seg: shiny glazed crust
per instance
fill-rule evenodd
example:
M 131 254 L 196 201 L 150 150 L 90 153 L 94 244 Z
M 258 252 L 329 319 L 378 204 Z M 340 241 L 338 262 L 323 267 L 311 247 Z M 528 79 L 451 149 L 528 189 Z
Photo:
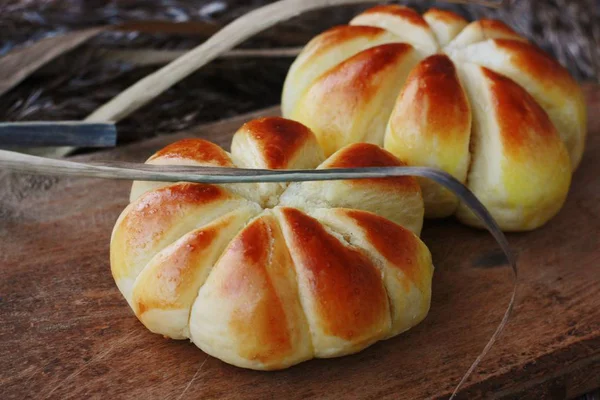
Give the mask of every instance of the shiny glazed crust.
M 437 167 L 450 173 L 476 193 L 505 231 L 531 230 L 543 225 L 560 210 L 569 188 L 570 176 L 581 160 L 586 136 L 586 108 L 581 88 L 561 65 L 501 21 L 485 19 L 468 23 L 463 17 L 448 11 L 432 9 L 421 15 L 409 8 L 396 5 L 384 5 L 371 8 L 351 20 L 348 25 L 336 27 L 313 38 L 290 68 L 282 94 L 283 115 L 303 123 L 312 129 L 327 156 L 350 143 L 365 142 L 381 145 L 409 165 Z M 465 224 L 478 226 L 478 222 L 460 207 L 455 197 L 437 184 L 421 179 L 426 217 L 445 217 L 456 213 Z M 518 159 L 509 155 L 518 153 Z M 511 140 L 499 140 L 510 136 Z
M 419 238 L 424 210 L 420 187 L 413 177 L 323 183 L 317 185 L 279 184 L 246 185 L 242 188 L 188 183 L 166 184 L 135 182 L 132 189 L 132 201 L 118 219 L 111 238 L 111 270 L 118 287 L 141 322 L 151 331 L 175 339 L 189 339 L 207 353 L 236 366 L 261 370 L 281 369 L 315 357 L 334 357 L 357 352 L 375 342 L 398 334 L 414 326 L 425 317 L 429 309 L 433 268 L 429 251 Z M 210 165 L 279 169 L 302 168 L 339 168 L 404 165 L 396 157 L 375 145 L 363 143 L 346 146 L 325 160 L 313 133 L 299 122 L 274 117 L 251 121 L 240 128 L 233 138 L 231 154 L 204 140 L 188 139 L 167 146 L 148 159 L 148 163 Z

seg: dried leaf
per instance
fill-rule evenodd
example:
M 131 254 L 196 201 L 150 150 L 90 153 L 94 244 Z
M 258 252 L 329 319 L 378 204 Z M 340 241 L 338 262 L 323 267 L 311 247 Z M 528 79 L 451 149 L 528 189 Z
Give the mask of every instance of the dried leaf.
M 0 96 L 21 82 L 32 73 L 47 63 L 59 56 L 73 49 L 101 32 L 105 28 L 91 28 L 62 35 L 46 38 L 30 46 L 24 48 L 20 48 L 11 52 L 0 59 Z

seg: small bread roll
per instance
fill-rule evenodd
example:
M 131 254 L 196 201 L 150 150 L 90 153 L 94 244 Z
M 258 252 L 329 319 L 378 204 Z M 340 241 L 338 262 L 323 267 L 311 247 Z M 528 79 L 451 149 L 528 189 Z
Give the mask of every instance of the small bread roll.
M 421 16 L 411 9 L 396 4 L 371 8 L 352 19 L 348 26 L 335 28 L 336 33 L 349 29 L 377 29 L 372 36 L 386 40 L 361 40 L 361 46 L 349 46 L 351 39 L 327 40 L 333 34 L 329 31 L 315 37 L 300 54 L 288 72 L 282 93 L 283 115 L 311 127 L 327 156 L 352 143 L 366 142 L 382 146 L 408 165 L 438 168 L 447 172 L 470 188 L 491 212 L 501 228 L 506 231 L 524 231 L 537 228 L 549 221 L 561 208 L 569 188 L 570 176 L 580 162 L 584 150 L 586 133 L 586 107 L 581 87 L 560 64 L 501 21 L 486 19 L 470 22 L 453 12 L 431 9 Z M 441 218 L 459 213 L 460 221 L 473 226 L 480 226 L 451 193 L 428 179 L 419 179 L 423 193 L 426 218 Z M 518 136 L 531 147 L 519 150 L 531 156 L 529 168 L 496 138 Z M 511 104 L 498 105 L 495 100 L 512 98 L 517 93 L 523 93 Z M 515 180 L 502 183 L 519 189 L 500 188 L 498 178 Z M 569 168 L 565 172 L 563 146 L 569 158 Z M 501 108 L 512 109 L 513 113 L 501 112 Z
M 175 339 L 188 339 L 208 354 L 239 367 L 261 370 L 282 369 L 315 357 L 335 357 L 357 352 L 377 341 L 394 336 L 419 323 L 426 315 L 429 308 L 433 267 L 429 251 L 417 235 L 421 228 L 424 208 L 418 183 L 413 177 L 324 182 L 286 185 L 271 184 L 256 185 L 249 191 L 232 185 L 210 185 L 189 183 L 161 184 L 134 183 L 132 201 L 117 220 L 111 239 L 111 269 L 117 286 L 138 318 L 150 331 Z M 231 156 L 213 144 L 199 140 L 180 141 L 161 150 L 149 159 L 148 163 L 232 166 L 251 168 L 350 168 L 403 165 L 396 157 L 375 145 L 355 144 L 343 148 L 325 161 L 314 134 L 299 122 L 272 117 L 248 122 L 234 136 Z

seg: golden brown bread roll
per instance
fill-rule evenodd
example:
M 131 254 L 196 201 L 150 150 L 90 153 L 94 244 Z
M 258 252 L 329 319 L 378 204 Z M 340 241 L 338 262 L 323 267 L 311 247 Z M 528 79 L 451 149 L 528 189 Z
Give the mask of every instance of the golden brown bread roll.
M 175 184 L 134 182 L 131 201 L 114 226 L 111 242 L 111 269 L 118 287 L 141 322 L 151 331 L 175 339 L 189 339 L 207 353 L 236 366 L 262 370 L 281 369 L 314 357 L 334 357 L 357 352 L 375 342 L 399 334 L 420 322 L 427 314 L 430 302 L 433 267 L 429 251 L 419 238 L 424 210 L 420 187 L 413 177 L 323 182 L 322 183 L 242 185 Z M 325 160 L 313 133 L 300 123 L 280 118 L 264 118 L 247 123 L 234 135 L 231 154 L 204 140 L 188 139 L 170 145 L 150 157 L 148 163 L 235 166 L 276 169 L 301 168 L 339 168 L 404 165 L 397 158 L 377 146 L 364 143 L 345 146 Z
M 404 6 L 386 5 L 372 8 L 357 16 L 347 25 L 333 28 L 312 39 L 289 69 L 282 95 L 283 116 L 301 122 L 313 130 L 327 157 L 350 143 L 367 142 L 380 145 L 409 165 L 441 168 L 468 186 L 491 212 L 503 230 L 513 231 L 536 229 L 558 213 L 566 197 L 572 172 L 581 161 L 586 135 L 586 109 L 581 88 L 563 67 L 502 22 L 484 19 L 470 23 L 452 12 L 432 9 L 421 15 Z M 455 196 L 433 182 L 421 179 L 426 217 L 444 217 L 454 214 L 466 224 L 479 226 L 479 222 L 460 206 Z

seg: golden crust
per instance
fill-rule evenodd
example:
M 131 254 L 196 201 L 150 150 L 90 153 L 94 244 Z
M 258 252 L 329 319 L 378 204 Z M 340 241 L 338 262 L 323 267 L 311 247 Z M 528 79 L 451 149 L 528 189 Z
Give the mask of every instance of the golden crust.
M 530 43 L 506 39 L 494 39 L 468 46 L 451 54 L 459 62 L 474 63 L 492 70 L 511 79 L 523 87 L 548 114 L 552 122 L 558 131 L 569 152 L 573 171 L 578 166 L 582 156 L 585 142 L 587 121 L 585 100 L 580 86 L 569 74 L 567 70 L 543 51 Z
M 225 214 L 238 208 L 254 206 L 251 202 L 237 196 L 218 186 L 188 183 L 181 183 L 160 188 L 147 193 L 129 205 L 123 212 L 114 227 L 111 239 L 111 268 L 114 279 L 128 301 L 133 307 L 131 297 L 134 281 L 153 256 L 185 234 L 214 220 Z
M 523 88 L 511 80 L 483 67 L 471 64 L 461 67 L 473 108 L 474 121 L 472 166 L 467 179 L 468 186 L 484 205 L 488 208 L 503 230 L 508 231 L 534 229 L 544 224 L 557 213 L 566 198 L 571 178 L 571 171 L 568 153 L 556 130 L 545 112 Z M 481 225 L 464 206 L 459 206 L 457 217 L 466 224 Z
M 111 268 L 118 287 L 141 322 L 151 331 L 175 339 L 190 339 L 205 352 L 237 366 L 261 370 L 282 369 L 314 357 L 334 357 L 359 351 L 377 340 L 395 335 L 419 322 L 428 310 L 428 297 L 421 294 L 416 272 L 407 271 L 383 275 L 376 250 L 355 248 L 308 213 L 329 202 L 326 210 L 337 205 L 352 204 L 406 224 L 407 228 L 419 232 L 422 224 L 423 206 L 419 185 L 412 177 L 334 182 L 315 191 L 293 185 L 256 185 L 247 190 L 234 186 L 181 183 L 146 189 L 123 212 L 116 223 L 111 241 Z M 231 156 L 208 142 L 194 139 L 178 142 L 158 152 L 148 162 L 240 165 L 255 168 L 339 168 L 404 165 L 397 158 L 377 146 L 363 143 L 346 146 L 325 162 L 315 135 L 300 123 L 276 117 L 253 120 L 240 128 L 234 137 Z M 346 222 L 361 232 L 368 228 L 370 219 L 359 214 Z M 390 233 L 373 225 L 372 229 L 382 230 L 369 239 L 389 257 L 389 250 L 380 235 Z M 298 209 L 284 206 L 286 196 L 301 200 L 303 196 L 293 196 L 295 190 L 309 197 Z M 422 259 L 423 249 L 405 243 L 406 260 Z M 418 261 L 414 266 L 428 276 L 430 264 Z M 331 188 L 340 196 L 330 199 Z M 146 183 L 136 182 L 138 189 Z
M 426 290 L 429 284 L 423 281 L 422 275 L 426 272 L 422 268 L 418 261 L 421 252 L 424 248 L 416 235 L 408 230 L 386 219 L 371 213 L 357 210 L 347 210 L 346 214 L 358 228 L 362 230 L 365 234 L 365 238 L 375 249 L 381 256 L 388 260 L 393 267 L 401 271 L 408 281 L 416 286 L 421 290 Z
M 268 213 L 254 220 L 235 237 L 224 252 L 206 283 L 200 290 L 192 314 L 190 323 L 191 339 L 205 351 L 238 366 L 262 369 L 280 369 L 312 357 L 311 343 L 307 324 L 299 300 L 293 263 L 278 224 L 274 217 Z
M 336 47 L 349 41 L 354 40 L 359 37 L 373 40 L 385 33 L 385 30 L 376 27 L 364 26 L 359 26 L 341 25 L 329 29 L 324 32 L 309 42 L 306 47 L 306 50 L 309 55 L 313 57 L 321 55 Z
M 363 101 L 370 102 L 380 87 L 369 84 L 373 76 L 380 73 L 403 58 L 411 51 L 411 46 L 403 43 L 397 44 L 389 44 L 377 46 L 366 50 L 339 64 L 319 79 L 321 87 L 319 88 L 324 92 L 340 91 L 347 91 L 346 95 L 350 96 L 351 94 L 357 97 L 361 97 Z
M 146 311 L 158 308 L 173 308 L 178 306 L 179 294 L 174 292 L 187 292 L 194 282 L 193 278 L 194 270 L 204 256 L 204 252 L 214 241 L 218 233 L 224 228 L 222 223 L 212 227 L 207 227 L 191 232 L 175 243 L 174 251 L 162 256 L 159 262 L 160 266 L 152 278 L 144 276 L 144 282 L 138 281 L 138 287 L 147 293 L 134 293 L 136 313 L 141 317 Z M 155 288 L 156 294 L 149 290 L 151 278 L 154 284 L 162 284 L 162 279 L 166 279 L 173 284 L 171 293 L 161 293 Z M 145 271 L 150 270 L 146 267 Z
M 113 233 L 113 241 L 117 241 L 125 248 L 121 249 L 122 254 L 142 252 L 147 256 L 146 248 L 153 248 L 168 235 L 169 231 L 177 217 L 184 217 L 188 210 L 196 207 L 200 208 L 212 204 L 216 204 L 230 198 L 229 194 L 218 186 L 198 184 L 177 184 L 148 193 L 138 201 L 130 205 L 119 220 Z M 113 274 L 116 279 L 129 273 L 128 268 L 132 264 L 125 264 L 122 269 L 113 269 Z
M 245 124 L 237 131 L 233 138 L 231 147 L 232 155 L 237 165 L 244 168 L 281 169 L 313 169 L 323 161 L 324 156 L 315 136 L 306 126 L 294 121 L 277 117 L 269 117 L 255 120 Z M 288 185 L 284 183 L 259 183 L 246 186 L 245 197 L 250 198 L 267 207 L 271 207 L 277 204 L 280 195 Z M 232 190 L 237 189 L 239 185 L 231 185 Z
M 520 70 L 530 75 L 536 76 L 541 80 L 553 85 L 558 85 L 566 91 L 570 92 L 577 90 L 578 86 L 565 68 L 539 48 L 529 43 L 507 39 L 495 39 L 494 42 L 498 49 L 505 51 L 510 54 L 513 62 L 518 66 Z
M 421 232 L 424 210 L 421 189 L 414 177 L 391 177 L 393 178 L 308 182 L 298 182 L 292 183 L 280 198 L 280 205 L 302 209 L 342 207 L 369 211 L 385 217 L 417 234 Z M 400 166 L 406 165 L 391 154 L 378 146 L 366 143 L 356 143 L 342 148 L 326 160 L 318 169 Z
M 318 169 L 351 168 L 384 167 L 402 166 L 407 165 L 389 152 L 375 145 L 366 143 L 356 143 L 347 146 L 330 157 Z M 418 193 L 420 192 L 420 188 L 415 178 L 408 176 L 396 177 L 373 179 L 366 179 L 346 180 L 344 182 L 358 186 L 362 185 L 371 187 L 378 186 L 383 190 L 387 188 L 396 191 Z
M 492 39 L 498 37 L 509 37 L 511 38 L 516 37 L 520 38 L 520 36 L 511 28 L 503 22 L 498 20 L 490 19 L 481 19 L 474 22 L 472 26 L 474 28 L 481 30 L 483 36 L 487 39 Z
M 233 167 L 234 165 L 229 154 L 214 143 L 201 139 L 183 139 L 169 145 L 158 151 L 147 160 L 146 163 L 156 165 L 206 166 L 223 167 Z M 131 203 L 146 192 L 170 185 L 170 183 L 160 182 L 134 181 L 130 196 Z
M 394 111 L 400 114 L 392 114 L 390 120 L 401 126 L 400 115 L 404 118 L 426 119 L 427 126 L 418 133 L 425 138 L 431 140 L 445 140 L 449 142 L 464 141 L 464 136 L 469 134 L 470 126 L 470 107 L 460 83 L 454 65 L 446 55 L 439 54 L 431 56 L 419 63 L 411 72 L 397 101 Z
M 362 15 L 383 14 L 387 14 L 396 16 L 409 22 L 414 25 L 428 28 L 428 24 L 423 18 L 423 17 L 414 10 L 408 7 L 397 5 L 389 4 L 391 5 L 380 5 L 372 7 L 368 9 L 361 14 L 355 18 L 355 20 Z
M 423 18 L 431 25 L 430 20 L 434 20 L 445 23 L 449 24 L 458 23 L 466 25 L 468 24 L 467 20 L 461 16 L 451 11 L 438 9 L 436 8 L 431 8 L 423 14 Z
M 398 38 L 397 42 L 404 42 L 413 46 L 424 56 L 432 54 L 438 51 L 438 45 L 434 33 L 430 28 L 428 24 L 422 16 L 412 9 L 403 6 L 395 5 L 384 5 L 371 8 L 353 18 L 349 24 L 359 26 L 372 26 L 384 29 L 392 33 Z
M 132 296 L 133 309 L 140 320 L 150 331 L 178 339 L 183 339 L 189 337 L 188 325 L 190 309 L 201 287 L 210 273 L 213 265 L 221 255 L 228 243 L 233 237 L 257 211 L 255 208 L 247 207 L 233 211 L 198 229 L 191 231 L 153 257 L 137 278 Z
M 298 101 L 290 117 L 306 124 L 315 134 L 327 157 L 346 144 L 360 142 L 381 143 L 385 130 L 385 126 L 393 105 L 394 100 L 411 68 L 418 62 L 418 56 L 411 46 L 404 44 L 384 44 L 365 50 L 345 60 L 319 77 Z
M 471 133 L 471 109 L 452 62 L 447 55 L 432 55 L 421 62 L 410 74 L 397 100 L 389 120 L 384 140 L 385 148 L 410 165 L 435 167 L 450 173 L 461 182 L 465 182 L 469 165 L 469 141 Z M 420 179 L 427 217 L 443 217 L 451 215 L 459 204 L 457 198 L 444 188 L 426 179 Z
M 512 158 L 532 156 L 526 152 L 531 150 L 528 141 L 536 141 L 536 147 L 545 147 L 550 143 L 560 143 L 556 130 L 544 111 L 535 101 L 532 97 L 522 90 L 522 88 L 509 79 L 498 74 L 486 68 L 482 68 L 483 74 L 489 83 L 492 101 L 497 117 L 497 122 L 505 154 Z
M 304 168 L 315 168 L 323 159 L 314 135 L 312 131 L 304 125 L 295 121 L 278 117 L 268 117 L 253 120 L 244 124 L 235 135 L 232 142 L 232 154 L 239 160 L 243 160 L 245 166 L 270 169 L 289 169 L 293 167 L 301 168 L 296 165 L 301 162 Z M 312 157 L 313 162 L 306 165 L 306 152 L 315 153 L 316 157 Z M 244 156 L 253 150 L 252 159 Z
M 412 232 L 386 219 L 372 213 L 356 210 L 339 208 L 335 209 L 321 209 L 313 211 L 311 215 L 348 241 L 350 245 L 363 250 L 381 271 L 389 300 L 391 315 L 391 330 L 388 336 L 393 336 L 410 328 L 425 318 L 429 309 L 431 297 L 431 284 L 433 272 L 433 267 L 430 253 L 424 243 Z
M 423 17 L 429 25 L 436 37 L 438 44 L 441 48 L 445 47 L 449 43 L 468 25 L 467 21 L 459 15 L 449 11 L 432 8 L 425 13 Z
M 195 162 L 201 165 L 209 165 L 227 167 L 232 167 L 234 166 L 228 154 L 219 146 L 211 142 L 201 139 L 182 139 L 163 148 L 157 152 L 148 159 L 148 163 L 156 163 L 157 159 L 168 160 L 172 163 L 177 160 L 186 160 Z
M 501 21 L 485 19 L 468 23 L 459 15 L 446 11 L 432 9 L 421 16 L 408 8 L 395 5 L 385 5 L 369 9 L 350 21 L 350 26 L 376 27 L 396 37 L 393 44 L 364 41 L 349 52 L 345 47 L 348 42 L 326 47 L 327 63 L 311 55 L 318 53 L 319 39 L 313 40 L 295 61 L 286 79 L 283 100 L 284 115 L 303 123 L 313 129 L 327 156 L 349 143 L 364 142 L 382 145 L 409 165 L 438 167 L 448 172 L 464 183 L 470 184 L 467 178 L 473 157 L 470 153 L 471 138 L 480 134 L 474 131 L 472 109 L 482 100 L 476 96 L 466 97 L 463 83 L 469 76 L 457 76 L 456 71 L 470 64 L 477 64 L 511 79 L 529 94 L 548 115 L 553 132 L 557 131 L 569 154 L 572 171 L 576 168 L 583 154 L 586 132 L 586 107 L 581 88 L 562 66 Z M 449 216 L 456 212 L 457 200 L 452 194 L 429 180 L 419 179 L 426 205 L 426 216 L 435 218 Z M 546 204 L 543 218 L 535 222 L 530 220 L 516 221 L 517 209 L 527 208 L 525 204 L 505 203 L 499 196 L 496 201 L 514 209 L 515 215 L 505 210 L 496 217 L 507 216 L 503 224 L 508 229 L 526 230 L 540 225 L 560 207 L 568 186 L 561 177 L 552 207 Z M 389 49 L 402 43 L 413 45 L 413 50 L 401 61 L 391 63 L 396 67 L 385 70 L 375 68 L 381 64 L 383 47 Z M 502 133 L 510 125 L 524 120 L 508 113 L 497 112 L 493 119 Z M 562 166 L 562 151 L 541 151 L 549 164 Z M 534 113 L 531 118 L 539 122 L 549 120 Z M 534 132 L 525 121 L 522 130 Z M 312 68 L 319 69 L 319 74 L 306 73 Z M 506 133 L 502 135 L 508 142 L 510 134 Z M 508 143 L 503 151 L 511 151 Z M 486 174 L 475 171 L 475 176 Z M 537 113 L 531 107 L 528 112 Z
M 317 36 L 309 42 L 291 66 L 283 88 L 281 105 L 283 117 L 289 118 L 295 107 L 297 102 L 316 79 L 333 67 L 363 50 L 382 44 L 397 42 L 397 37 L 383 29 L 374 27 L 343 25 L 329 30 Z
M 289 165 L 290 159 L 294 157 L 301 148 L 304 143 L 314 137 L 311 131 L 305 126 L 297 122 L 288 120 L 283 118 L 272 117 L 253 120 L 245 124 L 241 129 L 246 130 L 248 135 L 252 137 L 258 144 L 264 157 L 266 167 L 270 169 L 278 169 L 285 168 Z
M 290 208 L 281 208 L 276 210 L 280 218 L 285 236 L 295 264 L 301 298 L 311 330 L 314 350 L 317 356 L 329 356 L 353 352 L 385 336 L 390 328 L 390 315 L 386 292 L 377 268 L 366 255 L 342 242 L 327 230 L 316 220 L 296 209 Z
M 492 39 L 509 39 L 519 41 L 526 41 L 526 39 L 521 36 L 502 21 L 490 19 L 482 19 L 470 23 L 446 46 L 445 51 L 450 51 L 476 43 Z

